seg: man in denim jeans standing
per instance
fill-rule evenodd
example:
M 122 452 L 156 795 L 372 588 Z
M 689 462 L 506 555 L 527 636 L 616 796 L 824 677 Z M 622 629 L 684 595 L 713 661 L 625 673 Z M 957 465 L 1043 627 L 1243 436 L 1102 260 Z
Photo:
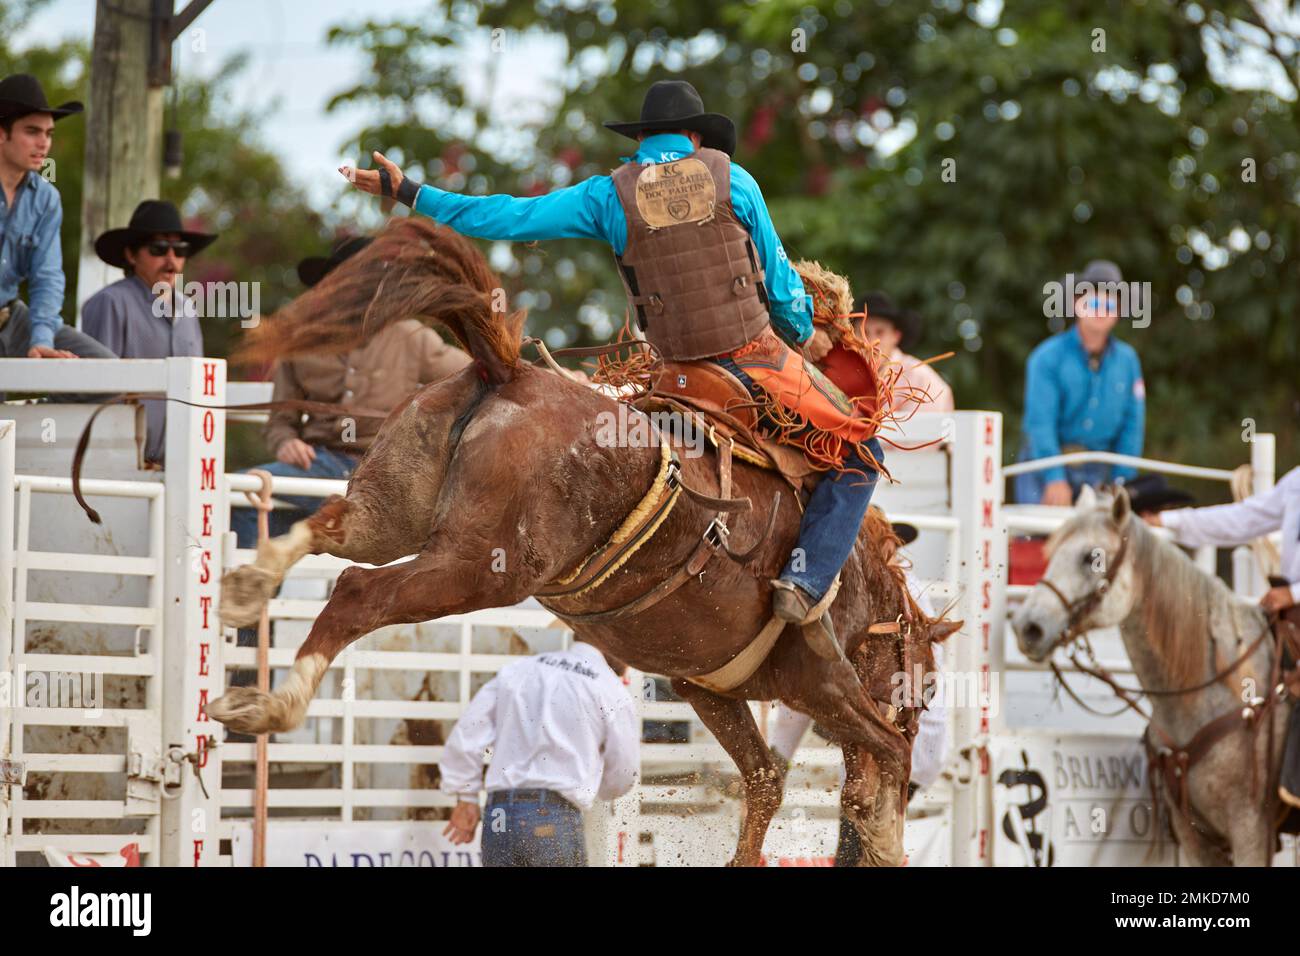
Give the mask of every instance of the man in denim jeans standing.
M 545 653 L 509 663 L 474 696 L 446 743 L 441 764 L 442 790 L 459 798 L 444 834 L 457 844 L 470 843 L 480 820 L 478 793 L 485 785 L 488 795 L 482 842 L 483 866 L 586 866 L 587 858 L 582 814 L 598 799 L 611 800 L 628 792 L 638 777 L 640 734 L 634 701 L 618 676 L 627 666 L 607 659 L 595 646 L 577 640 L 568 651 Z M 483 756 L 488 747 L 494 751 L 484 782 Z

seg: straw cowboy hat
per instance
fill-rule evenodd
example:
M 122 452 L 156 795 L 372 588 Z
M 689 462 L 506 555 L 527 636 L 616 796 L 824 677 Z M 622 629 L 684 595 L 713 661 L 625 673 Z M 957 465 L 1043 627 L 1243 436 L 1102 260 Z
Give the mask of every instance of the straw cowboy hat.
M 127 227 L 109 230 L 101 234 L 95 241 L 94 248 L 100 259 L 110 265 L 125 269 L 128 265 L 125 256 L 125 249 L 145 243 L 152 236 L 162 234 L 178 234 L 192 246 L 190 256 L 195 256 L 219 237 L 214 234 L 208 234 L 187 230 L 183 227 L 179 212 L 172 203 L 161 200 L 145 200 L 137 206 Z
M 723 114 L 705 112 L 701 96 L 689 82 L 678 80 L 666 80 L 654 83 L 644 95 L 640 120 L 628 122 L 604 122 L 605 127 L 635 140 L 639 133 L 660 130 L 686 129 L 700 133 L 702 147 L 720 150 L 729 155 L 733 155 L 736 145 L 736 130 L 733 121 Z

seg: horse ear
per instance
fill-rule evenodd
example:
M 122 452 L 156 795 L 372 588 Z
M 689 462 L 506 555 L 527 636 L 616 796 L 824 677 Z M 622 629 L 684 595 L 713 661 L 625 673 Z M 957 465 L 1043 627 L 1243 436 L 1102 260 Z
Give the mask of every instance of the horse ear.
M 1111 506 L 1111 517 L 1117 527 L 1123 527 L 1131 515 L 1131 503 L 1128 493 L 1122 485 L 1116 488 L 1113 502 Z
M 1080 493 L 1075 506 L 1076 512 L 1085 512 L 1090 511 L 1096 508 L 1098 503 L 1097 493 L 1091 485 L 1084 485 Z
M 941 643 L 964 626 L 964 621 L 937 620 L 930 623 L 928 630 L 928 637 L 931 643 Z

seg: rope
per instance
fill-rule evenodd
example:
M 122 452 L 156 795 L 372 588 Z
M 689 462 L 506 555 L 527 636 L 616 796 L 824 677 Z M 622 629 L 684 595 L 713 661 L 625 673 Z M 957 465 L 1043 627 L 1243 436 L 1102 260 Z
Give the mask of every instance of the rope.
M 1250 547 L 1260 572 L 1265 579 L 1277 575 L 1280 568 L 1280 557 L 1277 547 L 1266 537 L 1259 537 L 1250 542 Z M 1253 470 L 1251 464 L 1244 464 L 1233 470 L 1230 480 L 1230 486 L 1234 502 L 1240 502 L 1252 496 L 1253 490 Z

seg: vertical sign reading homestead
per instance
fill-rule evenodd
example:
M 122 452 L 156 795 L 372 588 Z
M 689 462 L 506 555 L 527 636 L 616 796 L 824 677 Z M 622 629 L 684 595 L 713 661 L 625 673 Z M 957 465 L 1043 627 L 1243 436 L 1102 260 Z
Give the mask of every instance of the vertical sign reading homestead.
M 167 415 L 166 490 L 166 533 L 171 564 L 166 569 L 165 653 L 164 748 L 173 775 L 180 760 L 179 798 L 163 802 L 162 836 L 165 859 L 180 859 L 196 866 L 216 863 L 220 775 L 219 756 L 209 748 L 209 736 L 220 738 L 221 728 L 207 716 L 207 702 L 220 695 L 224 681 L 220 650 L 220 631 L 216 615 L 222 555 L 221 540 L 229 519 L 225 491 L 224 417 L 226 365 L 221 359 L 168 359 L 168 394 L 194 404 L 169 403 Z M 197 776 L 208 786 L 206 796 Z

